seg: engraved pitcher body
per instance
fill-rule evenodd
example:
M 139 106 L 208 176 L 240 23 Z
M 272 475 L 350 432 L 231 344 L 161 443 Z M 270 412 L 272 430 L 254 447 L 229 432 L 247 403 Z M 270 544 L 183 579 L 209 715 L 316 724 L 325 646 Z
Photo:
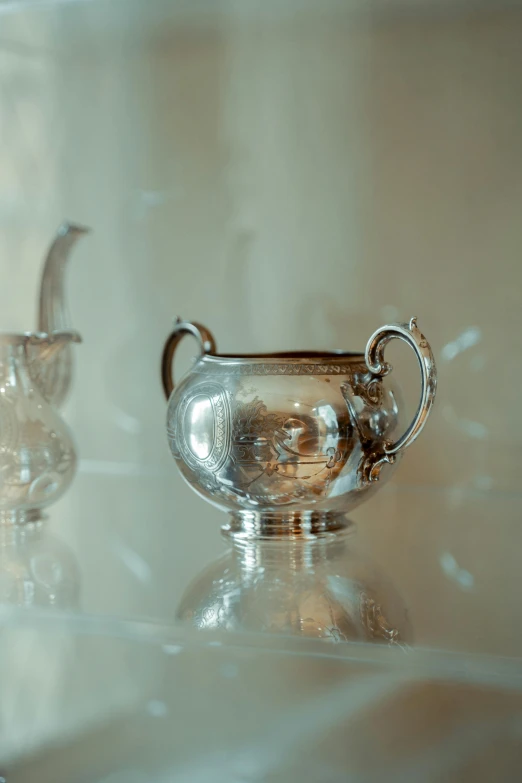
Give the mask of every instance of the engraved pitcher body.
M 44 364 L 54 358 L 75 339 L 74 333 L 56 333 L 52 336 L 38 333 L 28 334 L 0 334 L 0 521 L 33 521 L 40 518 L 42 509 L 59 498 L 70 484 L 75 473 L 76 457 L 71 433 L 59 414 L 45 397 L 31 372 L 31 366 L 37 361 Z

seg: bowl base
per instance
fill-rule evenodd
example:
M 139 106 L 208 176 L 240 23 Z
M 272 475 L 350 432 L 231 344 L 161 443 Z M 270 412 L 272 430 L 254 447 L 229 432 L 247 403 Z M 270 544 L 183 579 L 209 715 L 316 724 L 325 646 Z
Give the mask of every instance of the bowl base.
M 314 539 L 332 536 L 354 524 L 341 513 L 312 511 L 255 511 L 245 510 L 238 512 L 231 513 L 229 522 L 221 528 L 224 536 L 236 540 L 283 538 L 288 539 Z

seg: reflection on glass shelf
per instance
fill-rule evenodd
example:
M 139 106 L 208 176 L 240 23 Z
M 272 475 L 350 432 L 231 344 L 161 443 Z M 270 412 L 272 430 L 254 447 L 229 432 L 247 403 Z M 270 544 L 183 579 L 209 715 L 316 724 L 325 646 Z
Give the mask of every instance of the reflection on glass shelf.
M 510 493 L 394 486 L 385 487 L 375 500 L 353 513 L 354 529 L 342 548 L 332 548 L 330 562 L 321 547 L 310 557 L 313 547 L 301 551 L 291 570 L 282 563 L 295 557 L 294 551 L 279 551 L 274 560 L 270 549 L 237 550 L 230 546 L 224 555 L 218 528 L 222 516 L 182 486 L 169 507 L 151 514 L 164 482 L 171 482 L 170 476 L 105 476 L 80 473 L 51 522 L 52 530 L 72 548 L 82 571 L 82 607 L 89 612 L 107 615 L 156 617 L 171 623 L 178 617 L 177 607 L 184 606 L 199 617 L 212 594 L 225 611 L 229 628 L 260 629 L 270 607 L 272 577 L 287 581 L 294 592 L 320 591 L 328 575 L 341 576 L 326 588 L 344 602 L 336 590 L 346 580 L 354 585 L 369 585 L 390 626 L 406 634 L 406 642 L 443 649 L 520 657 L 522 649 L 522 627 L 518 621 L 518 597 L 521 587 L 520 552 L 522 548 L 522 495 Z M 298 613 L 278 616 L 284 626 L 298 628 Z M 190 499 L 181 505 L 181 492 Z M 314 616 L 303 607 L 304 618 Z M 274 597 L 274 613 L 280 607 Z M 246 590 L 236 592 L 244 583 Z
M 75 609 L 79 607 L 80 585 L 80 571 L 75 555 L 67 545 L 48 531 L 48 519 L 42 519 L 22 524 L 0 524 L 0 604 L 12 604 L 22 607 L 45 606 L 65 609 Z
M 331 642 L 362 641 L 402 645 L 411 641 L 412 635 L 406 608 L 389 581 L 357 550 L 356 537 L 352 524 L 346 529 L 310 540 L 277 539 L 273 540 L 253 539 L 249 540 L 233 539 L 231 549 L 197 576 L 184 593 L 177 611 L 177 617 L 197 628 L 230 631 L 245 631 L 297 636 L 303 638 L 321 639 Z

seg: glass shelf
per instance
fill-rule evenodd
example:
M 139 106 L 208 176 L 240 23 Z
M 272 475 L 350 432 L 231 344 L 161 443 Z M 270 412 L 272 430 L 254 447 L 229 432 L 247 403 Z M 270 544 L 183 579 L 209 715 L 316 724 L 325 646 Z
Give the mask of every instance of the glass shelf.
M 209 780 L 342 781 L 348 775 L 404 780 L 406 774 L 417 780 L 471 780 L 510 779 L 519 765 L 519 719 L 522 695 L 521 667 L 513 661 L 418 650 L 408 652 L 369 645 L 326 645 L 294 639 L 276 640 L 260 635 L 209 634 L 144 623 L 99 618 L 4 612 L 0 629 L 2 754 L 2 775 L 17 783 L 37 778 L 43 783 L 95 783 L 125 781 Z

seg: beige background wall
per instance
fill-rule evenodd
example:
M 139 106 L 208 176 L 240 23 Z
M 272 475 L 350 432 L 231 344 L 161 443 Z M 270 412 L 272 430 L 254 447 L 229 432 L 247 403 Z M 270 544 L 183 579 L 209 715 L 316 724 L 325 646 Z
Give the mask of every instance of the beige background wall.
M 521 381 L 522 119 L 522 13 L 517 11 L 441 13 L 408 11 L 371 17 L 341 4 L 321 14 L 304 10 L 297 17 L 276 8 L 246 17 L 239 7 L 222 6 L 222 14 L 176 17 L 174 4 L 156 5 L 147 22 L 133 3 L 121 25 L 115 5 L 82 5 L 0 16 L 0 328 L 27 329 L 34 325 L 37 273 L 51 234 L 64 216 L 89 224 L 96 230 L 75 253 L 68 280 L 71 312 L 85 342 L 77 351 L 77 381 L 66 411 L 81 454 L 80 472 L 69 495 L 52 511 L 53 530 L 75 549 L 83 569 L 83 606 L 90 611 L 171 617 L 183 586 L 220 550 L 220 515 L 191 493 L 175 472 L 163 431 L 165 407 L 159 384 L 159 355 L 174 314 L 202 321 L 214 331 L 220 348 L 229 352 L 328 347 L 363 348 L 370 333 L 383 322 L 417 316 L 437 355 L 440 391 L 435 412 L 422 438 L 405 458 L 393 485 L 354 514 L 365 546 L 390 573 L 407 602 L 419 643 L 510 653 L 520 651 L 517 628 L 521 501 L 519 478 L 522 426 L 518 400 Z M 418 381 L 412 357 L 400 348 L 390 348 L 413 412 Z

